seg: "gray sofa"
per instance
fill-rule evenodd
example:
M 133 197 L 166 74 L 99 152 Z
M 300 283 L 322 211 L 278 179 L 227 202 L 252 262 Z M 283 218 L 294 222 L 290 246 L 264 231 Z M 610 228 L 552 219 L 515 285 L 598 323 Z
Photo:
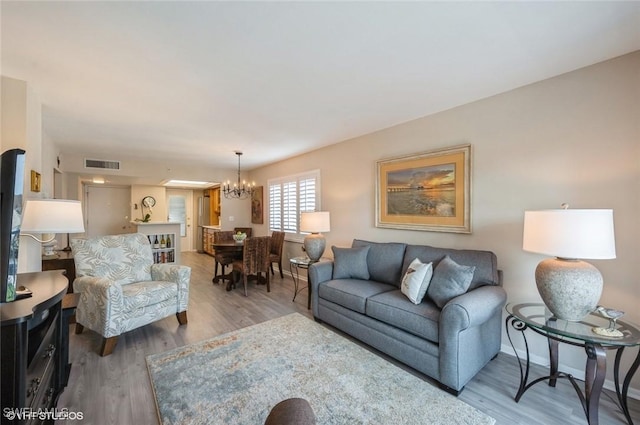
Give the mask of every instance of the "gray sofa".
M 313 314 L 317 321 L 329 324 L 438 381 L 443 389 L 458 395 L 468 381 L 474 377 L 500 350 L 502 314 L 506 299 L 495 254 L 487 251 L 447 249 L 400 243 L 376 243 L 356 239 L 349 250 L 339 251 L 334 247 L 334 259 L 313 264 L 309 269 Z M 458 265 L 467 266 L 473 276 L 466 292 L 444 303 L 440 298 L 441 309 L 430 296 L 436 274 L 443 275 L 437 268 L 446 255 Z M 415 305 L 400 291 L 400 283 L 411 262 L 417 258 L 424 263 L 432 262 L 434 277 L 422 302 Z

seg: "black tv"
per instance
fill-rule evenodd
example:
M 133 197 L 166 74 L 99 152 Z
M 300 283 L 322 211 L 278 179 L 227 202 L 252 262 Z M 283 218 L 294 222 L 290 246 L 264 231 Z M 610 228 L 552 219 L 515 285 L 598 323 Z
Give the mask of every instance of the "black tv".
M 0 302 L 5 303 L 16 300 L 19 239 L 23 200 L 24 166 L 24 157 L 25 151 L 21 149 L 13 149 L 2 153 L 0 164 L 0 264 Z

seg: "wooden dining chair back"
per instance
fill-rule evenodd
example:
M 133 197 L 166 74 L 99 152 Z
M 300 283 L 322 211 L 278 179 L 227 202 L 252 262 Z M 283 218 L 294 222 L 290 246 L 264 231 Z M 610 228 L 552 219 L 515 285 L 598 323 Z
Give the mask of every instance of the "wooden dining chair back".
M 214 249 L 214 273 L 213 282 L 217 284 L 218 270 L 218 266 L 221 266 L 222 275 L 226 274 L 225 273 L 226 266 L 231 265 L 234 259 L 232 255 L 228 252 L 216 252 Z M 213 233 L 213 240 L 214 244 L 216 243 L 231 242 L 235 242 L 233 238 L 235 231 L 219 231 Z
M 234 233 L 238 233 L 238 232 L 242 233 L 246 233 L 247 237 L 247 238 L 252 237 L 252 228 L 250 227 L 235 227 L 234 229 Z
M 274 275 L 273 263 L 277 263 L 280 271 L 281 278 L 284 278 L 283 274 L 282 263 L 282 254 L 284 242 L 285 232 L 273 231 L 271 236 L 270 253 L 270 266 L 271 274 Z
M 233 271 L 242 274 L 245 297 L 249 294 L 247 292 L 248 276 L 256 276 L 258 283 L 264 272 L 264 279 L 266 279 L 267 292 L 270 292 L 270 278 L 269 273 L 270 259 L 269 255 L 270 249 L 270 236 L 246 238 L 244 242 L 243 255 L 242 260 L 235 260 L 233 263 Z

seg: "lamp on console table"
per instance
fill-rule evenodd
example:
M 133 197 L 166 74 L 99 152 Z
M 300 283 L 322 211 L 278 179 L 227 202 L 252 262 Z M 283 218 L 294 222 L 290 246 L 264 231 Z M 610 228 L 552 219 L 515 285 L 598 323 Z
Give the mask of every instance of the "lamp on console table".
M 538 264 L 535 273 L 536 284 L 541 297 L 547 307 L 557 318 L 572 321 L 579 321 L 597 307 L 603 289 L 603 277 L 596 267 L 578 259 L 611 259 L 616 257 L 614 233 L 613 212 L 609 209 L 564 209 L 555 210 L 525 211 L 524 221 L 523 250 L 530 252 L 552 255 L 557 258 L 544 260 Z
M 301 232 L 307 232 L 311 233 L 304 238 L 304 248 L 307 255 L 311 261 L 318 261 L 324 252 L 326 244 L 325 239 L 321 232 L 326 232 L 330 231 L 330 213 L 326 211 L 322 212 L 301 212 L 300 227 Z
M 34 239 L 44 245 L 44 256 L 50 258 L 55 258 L 56 255 L 50 242 L 54 241 L 56 233 L 81 233 L 85 231 L 81 205 L 80 201 L 70 200 L 49 199 L 45 200 L 27 200 L 24 209 L 21 227 L 21 235 L 28 236 Z M 42 233 L 42 239 L 37 238 L 34 234 Z

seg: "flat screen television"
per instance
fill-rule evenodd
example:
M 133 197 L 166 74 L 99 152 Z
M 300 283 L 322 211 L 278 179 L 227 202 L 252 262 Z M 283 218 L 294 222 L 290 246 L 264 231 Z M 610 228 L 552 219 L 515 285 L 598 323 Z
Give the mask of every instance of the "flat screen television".
M 0 302 L 4 303 L 16 300 L 19 240 L 23 200 L 24 167 L 25 161 L 24 157 L 25 151 L 21 149 L 13 149 L 2 153 L 0 164 L 0 265 Z

